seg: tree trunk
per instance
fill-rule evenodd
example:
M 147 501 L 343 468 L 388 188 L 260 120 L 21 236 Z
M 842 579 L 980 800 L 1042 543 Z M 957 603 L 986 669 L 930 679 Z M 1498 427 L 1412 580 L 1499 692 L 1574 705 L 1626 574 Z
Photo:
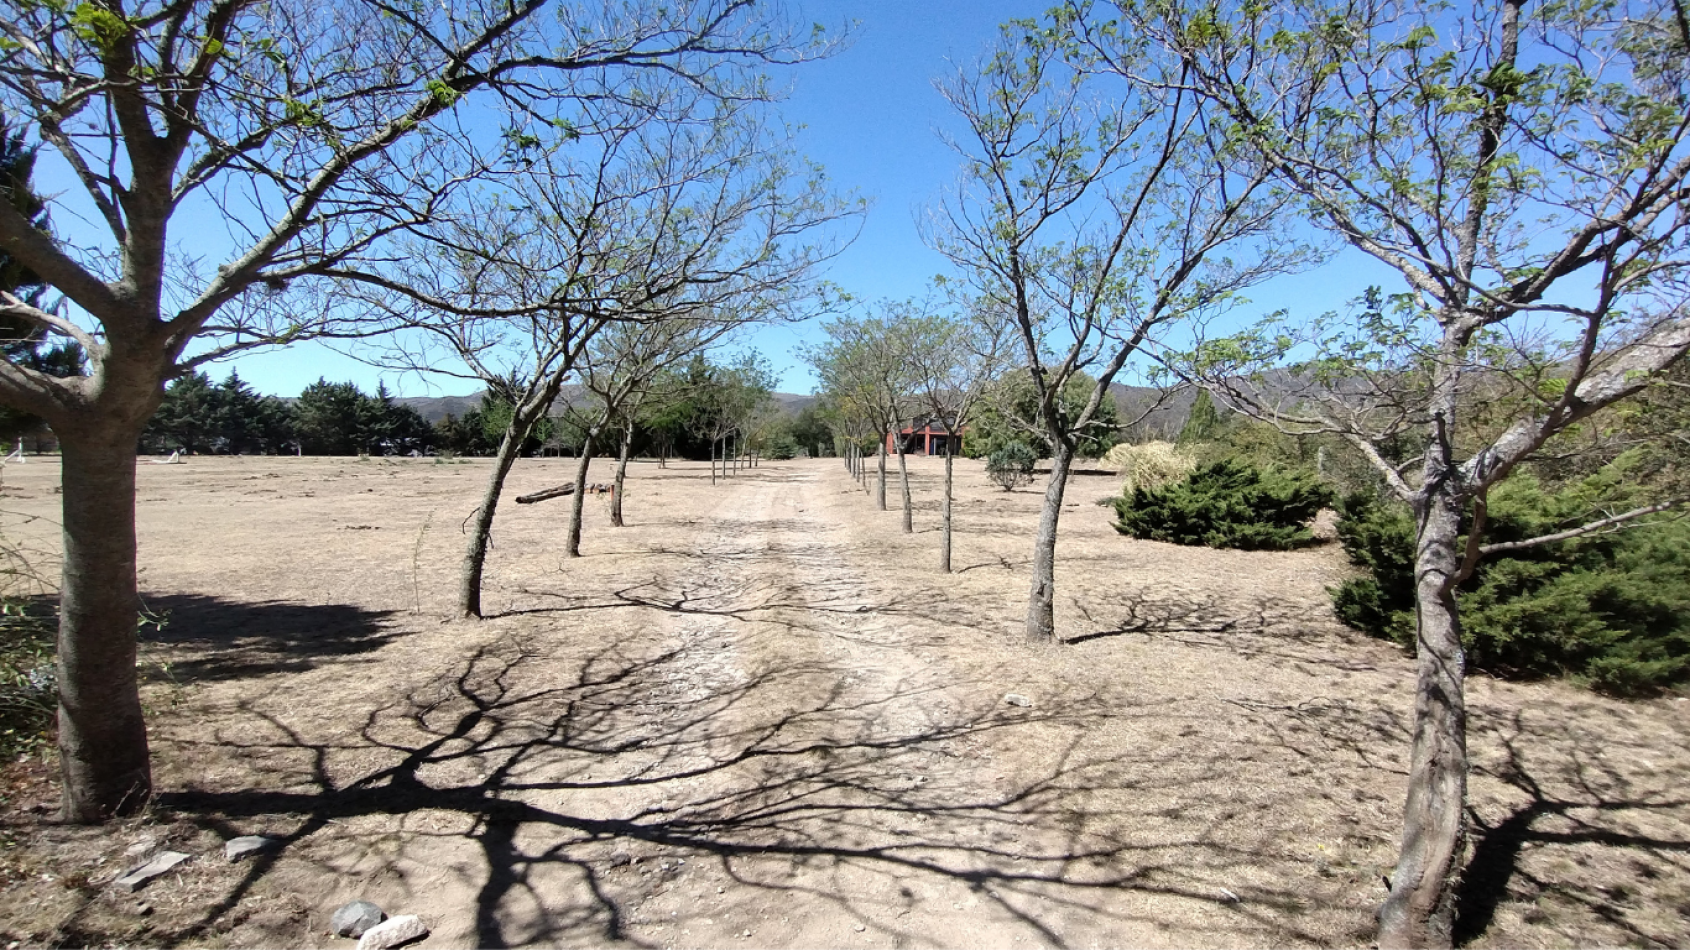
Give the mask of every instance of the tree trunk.
M 944 483 L 942 506 L 942 527 L 940 569 L 946 573 L 952 573 L 952 509 L 953 487 L 953 456 L 946 447 Z
M 901 479 L 903 523 L 903 532 L 907 534 L 913 533 L 913 507 L 905 452 L 902 438 L 898 442 L 897 459 Z
M 631 423 L 624 428 L 623 436 L 614 481 L 611 503 L 611 522 L 614 527 L 624 527 L 622 504 L 626 469 L 629 461 L 634 430 Z
M 1380 948 L 1449 948 L 1453 943 L 1456 885 L 1466 845 L 1465 799 L 1468 768 L 1464 692 L 1464 660 L 1454 588 L 1463 553 L 1458 545 L 1463 499 L 1447 488 L 1435 485 L 1425 507 L 1416 554 L 1417 649 L 1418 667 L 1414 730 L 1402 845 L 1388 896 L 1378 911 Z
M 880 444 L 878 454 L 878 508 L 883 511 L 888 510 L 887 501 L 887 450 L 883 439 Z
M 597 432 L 595 428 L 587 432 L 584 437 L 574 483 L 575 488 L 566 538 L 566 556 L 572 558 L 580 557 L 580 543 L 585 501 L 588 470 L 593 457 Z
M 717 440 L 713 439 L 710 445 L 710 477 L 712 486 L 716 485 L 716 468 L 717 446 Z
M 138 590 L 135 519 L 137 426 L 94 433 L 67 428 L 59 434 L 62 457 L 62 527 L 64 554 L 57 653 L 59 746 L 62 778 L 62 816 L 67 822 L 94 823 L 138 812 L 148 801 L 152 790 L 148 742 L 136 675 Z
M 1057 439 L 1053 450 L 1052 467 L 1034 546 L 1032 579 L 1025 628 L 1026 639 L 1033 643 L 1048 643 L 1054 641 L 1054 566 L 1057 531 L 1067 479 L 1075 449 L 1067 439 Z
M 460 582 L 460 613 L 467 618 L 480 618 L 482 614 L 481 593 L 486 554 L 490 541 L 492 524 L 504 482 L 519 453 L 521 444 L 526 438 L 532 423 L 517 431 L 518 425 L 513 418 L 512 428 L 507 430 L 494 457 L 494 463 L 480 507 L 474 513 L 470 530 L 470 539 L 463 563 Z

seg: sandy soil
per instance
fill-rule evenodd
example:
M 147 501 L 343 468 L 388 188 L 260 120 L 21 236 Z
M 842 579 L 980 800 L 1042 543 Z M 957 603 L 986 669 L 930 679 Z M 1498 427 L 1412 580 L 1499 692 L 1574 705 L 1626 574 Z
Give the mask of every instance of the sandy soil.
M 1254 946 L 1367 944 L 1399 829 L 1413 668 L 1397 650 L 1337 626 L 1323 590 L 1346 570 L 1333 548 L 1283 555 L 1189 549 L 1122 539 L 1095 501 L 1116 489 L 1113 477 L 1082 473 L 1071 486 L 1059 553 L 1059 646 L 1033 650 L 1018 641 L 1040 485 L 1008 495 L 990 487 L 976 463 L 960 464 L 956 574 L 936 571 L 938 460 L 915 460 L 917 533 L 909 535 L 831 460 L 770 463 L 713 486 L 703 464 L 632 467 L 625 529 L 610 529 L 605 499 L 590 499 L 582 559 L 561 557 L 565 501 L 502 509 L 488 570 L 487 621 L 451 619 L 462 528 L 488 471 L 485 461 L 248 459 L 141 467 L 142 583 L 149 609 L 165 621 L 144 643 L 159 799 L 149 816 L 105 829 L 60 828 L 45 820 L 51 773 L 37 762 L 7 769 L 0 940 L 66 945 L 351 946 L 326 934 L 331 911 L 359 896 L 430 923 L 428 946 L 592 945 L 781 947 Z M 1472 681 L 1475 847 L 1462 898 L 1463 939 L 1475 946 L 1690 945 L 1690 703 L 1679 697 L 1623 704 L 1558 684 L 1509 684 Z M 56 467 L 38 460 L 4 470 L 8 535 L 55 550 Z M 157 846 L 191 852 L 196 858 L 133 896 L 108 883 Z M 567 481 L 571 462 L 523 460 L 511 480 L 515 494 Z M 277 853 L 229 865 L 220 842 L 254 832 L 282 839 Z

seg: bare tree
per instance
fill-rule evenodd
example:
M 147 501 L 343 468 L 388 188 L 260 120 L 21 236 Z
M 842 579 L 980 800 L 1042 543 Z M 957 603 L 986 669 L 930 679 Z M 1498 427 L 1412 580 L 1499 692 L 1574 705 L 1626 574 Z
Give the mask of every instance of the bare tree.
M 473 514 L 461 582 L 460 607 L 465 616 L 480 616 L 484 564 L 497 502 L 520 447 L 548 410 L 580 359 L 606 327 L 668 323 L 703 326 L 705 313 L 722 328 L 779 315 L 808 293 L 810 270 L 833 251 L 816 232 L 846 211 L 814 174 L 798 177 L 784 142 L 771 137 L 760 116 L 743 103 L 714 100 L 682 87 L 632 108 L 615 103 L 582 109 L 591 125 L 574 127 L 548 147 L 531 143 L 511 156 L 522 167 L 501 188 L 467 194 L 461 206 L 442 208 L 426 228 L 416 228 L 421 248 L 390 262 L 387 270 L 338 268 L 334 275 L 369 289 L 364 300 L 387 313 L 400 334 L 389 359 L 422 372 L 440 372 L 439 348 L 515 406 L 481 504 Z M 604 419 L 584 428 L 582 464 L 590 457 Z M 668 331 L 630 329 L 658 340 Z M 572 556 L 579 550 L 577 534 L 567 544 Z
M 974 310 L 967 316 L 935 314 L 911 318 L 904 325 L 919 403 L 925 408 L 929 422 L 939 424 L 947 434 L 942 509 L 940 569 L 949 574 L 952 569 L 952 517 L 954 457 L 979 403 L 1003 370 L 1002 362 L 1009 346 L 1009 322 L 998 312 Z
M 1381 947 L 1451 945 L 1457 884 L 1466 846 L 1467 714 L 1457 585 L 1494 546 L 1482 543 L 1487 491 L 1567 428 L 1644 389 L 1690 348 L 1690 286 L 1690 23 L 1679 0 L 1587 7 L 1507 1 L 1470 10 L 1390 0 L 1360 4 L 1118 5 L 1126 19 L 1114 28 L 1179 56 L 1183 84 L 1235 124 L 1259 161 L 1310 210 L 1317 225 L 1402 275 L 1401 293 L 1371 295 L 1358 320 L 1270 326 L 1201 346 L 1191 368 L 1245 410 L 1295 431 L 1337 433 L 1356 447 L 1416 518 L 1417 683 L 1413 742 L 1401 851 L 1378 921 Z M 1251 371 L 1272 365 L 1300 343 L 1316 357 L 1270 387 Z M 1490 432 L 1473 417 L 1517 406 Z M 1581 532 L 1576 528 L 1526 542 L 1545 543 Z M 1463 514 L 1475 523 L 1461 541 Z
M 851 477 L 861 485 L 866 471 L 862 463 L 862 444 L 865 439 L 873 438 L 875 426 L 866 408 L 850 394 L 823 390 L 819 401 L 835 440 L 835 449 Z
M 660 320 L 642 323 L 626 323 L 608 328 L 587 348 L 577 374 L 591 401 L 570 409 L 583 433 L 565 547 L 566 557 L 579 557 L 587 473 L 600 437 L 614 425 L 620 431 L 619 452 L 612 494 L 613 525 L 621 526 L 621 498 L 636 419 L 642 402 L 651 394 L 665 372 L 693 355 L 707 351 L 731 331 L 743 325 L 744 317 L 754 312 L 752 300 L 742 309 L 732 309 L 733 319 L 714 317 L 715 311 L 671 314 Z
M 0 7 L 0 106 L 49 147 L 75 183 L 95 224 L 58 241 L 0 202 L 0 247 L 65 297 L 67 311 L 36 307 L 12 295 L 0 299 L 3 313 L 79 343 L 88 355 L 87 375 L 58 379 L 10 361 L 0 362 L 0 403 L 46 418 L 63 446 L 64 570 L 58 655 L 64 814 L 87 823 L 135 811 L 151 797 L 150 761 L 134 669 L 137 599 L 134 518 L 134 448 L 167 380 L 211 359 L 247 348 L 340 332 L 330 298 L 309 299 L 313 276 L 366 254 L 489 166 L 488 136 L 469 132 L 500 124 L 519 137 L 533 124 L 566 123 L 582 99 L 639 95 L 642 77 L 664 75 L 728 100 L 755 93 L 754 67 L 804 59 L 826 50 L 746 0 L 568 4 L 469 2 L 405 8 L 357 1 L 326 5 L 295 0 L 62 4 L 6 0 Z M 187 211 L 223 214 L 227 240 L 199 233 L 188 247 L 170 240 Z
M 891 443 L 898 459 L 903 497 L 903 528 L 906 534 L 913 532 L 913 508 L 903 441 L 899 432 L 913 411 L 915 379 L 904 327 L 920 309 L 914 303 L 887 301 L 878 305 L 878 316 L 844 317 L 823 323 L 829 340 L 803 351 L 802 356 L 814 368 L 825 389 L 839 404 L 851 406 L 865 415 L 878 439 L 879 473 L 877 499 L 880 510 L 887 510 L 887 444 Z
M 1196 107 L 1196 98 L 1178 85 L 1178 59 L 1123 39 L 1118 49 L 1078 43 L 1075 12 L 1058 8 L 1045 23 L 1005 26 L 998 46 L 979 66 L 947 80 L 940 88 L 968 130 L 951 144 L 966 163 L 959 189 L 935 214 L 927 238 L 965 273 L 982 306 L 1002 308 L 1012 319 L 1052 462 L 1035 545 L 1025 636 L 1033 643 L 1054 639 L 1055 546 L 1064 493 L 1077 447 L 1077 435 L 1091 425 L 1129 359 L 1183 321 L 1213 316 L 1238 305 L 1240 290 L 1303 262 L 1306 250 L 1280 224 L 1285 198 L 1265 187 L 1268 171 L 1238 147 L 1234 125 Z M 1065 410 L 1062 395 L 1081 372 L 1096 381 L 1078 414 Z
M 710 444 L 712 485 L 716 482 L 718 457 L 723 478 L 729 477 L 731 460 L 737 452 L 735 444 L 772 394 L 776 379 L 768 360 L 755 351 L 745 351 L 720 364 L 700 363 L 695 371 L 689 398 L 693 404 L 690 425 L 695 434 L 707 440 Z

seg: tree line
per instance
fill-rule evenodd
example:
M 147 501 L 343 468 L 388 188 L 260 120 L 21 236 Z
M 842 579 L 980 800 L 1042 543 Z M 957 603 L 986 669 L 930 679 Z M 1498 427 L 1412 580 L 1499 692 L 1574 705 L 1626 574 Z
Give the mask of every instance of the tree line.
M 354 383 L 317 380 L 292 399 L 257 394 L 234 370 L 219 384 L 199 370 L 173 381 L 142 432 L 137 449 L 144 454 L 379 456 L 438 455 L 472 457 L 493 456 L 509 424 L 512 407 L 489 392 L 480 396 L 480 404 L 460 414 L 448 413 L 432 422 L 379 384 L 374 393 L 365 393 Z M 765 362 L 755 356 L 726 361 L 695 353 L 681 366 L 654 380 L 654 392 L 625 415 L 584 386 L 577 402 L 559 405 L 526 438 L 520 455 L 581 455 L 589 432 L 610 422 L 629 431 L 628 448 L 635 456 L 705 460 L 738 450 L 719 443 L 730 434 L 742 440 L 745 451 L 779 459 L 831 449 L 831 433 L 809 407 L 795 416 L 779 410 L 772 400 L 774 382 Z

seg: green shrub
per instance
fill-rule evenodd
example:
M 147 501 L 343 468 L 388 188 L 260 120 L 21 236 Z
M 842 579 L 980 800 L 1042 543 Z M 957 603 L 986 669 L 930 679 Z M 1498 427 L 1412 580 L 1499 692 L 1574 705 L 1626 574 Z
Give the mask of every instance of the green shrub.
M 1032 448 L 1021 442 L 1007 442 L 988 455 L 986 470 L 989 478 L 1006 491 L 1012 491 L 1017 487 L 1031 482 L 1038 455 Z
M 1251 550 L 1287 550 L 1314 542 L 1308 525 L 1318 510 L 1331 502 L 1331 490 L 1309 473 L 1293 470 L 1257 467 L 1225 459 L 1196 469 L 1184 480 L 1153 489 L 1139 488 L 1117 500 L 1118 530 L 1136 538 L 1194 545 Z
M 790 460 L 798 456 L 799 445 L 790 435 L 782 433 L 776 435 L 769 440 L 763 451 L 764 457 L 772 460 L 781 461 Z
M 1645 694 L 1690 681 L 1690 524 L 1664 521 L 1517 551 L 1484 559 L 1457 592 L 1468 666 L 1498 675 L 1516 677 L 1565 676 L 1611 694 Z M 1413 587 L 1414 524 L 1404 506 L 1353 495 L 1340 503 L 1339 536 L 1351 560 L 1367 572 L 1333 590 L 1336 613 L 1347 624 L 1413 648 L 1415 634 Z M 1623 464 L 1617 464 L 1558 492 L 1547 492 L 1529 475 L 1518 475 L 1494 489 L 1488 501 L 1486 542 L 1523 540 L 1579 524 L 1597 501 L 1626 491 Z

